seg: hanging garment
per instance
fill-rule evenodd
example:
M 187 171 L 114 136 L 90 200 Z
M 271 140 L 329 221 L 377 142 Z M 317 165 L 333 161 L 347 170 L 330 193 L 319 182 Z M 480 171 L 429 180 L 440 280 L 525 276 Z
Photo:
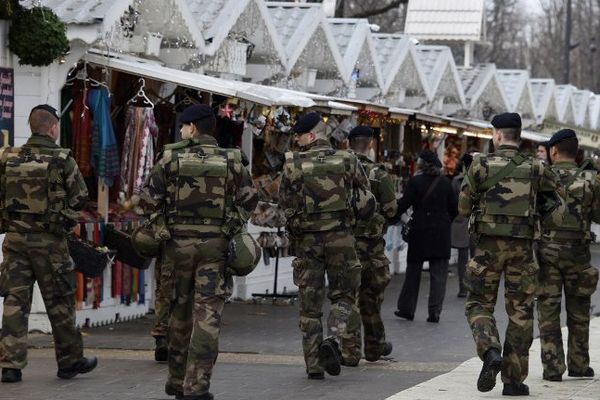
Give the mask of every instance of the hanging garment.
M 121 191 L 125 193 L 125 196 L 128 200 L 134 194 L 141 194 L 146 177 L 149 173 L 153 165 L 154 157 L 154 139 L 158 133 L 158 128 L 155 121 L 153 109 L 149 108 L 132 106 L 128 109 L 126 134 L 123 145 L 121 163 Z
M 91 113 L 85 102 L 87 91 L 85 87 L 74 88 L 73 107 L 73 142 L 71 147 L 73 151 L 73 155 L 81 172 L 84 177 L 91 177 L 93 174 L 91 163 L 91 142 L 92 124 Z
M 61 147 L 67 148 L 71 148 L 73 137 L 73 121 L 72 117 L 73 101 L 73 86 L 65 86 L 61 91 L 61 111 L 65 110 L 64 114 L 61 116 L 60 125 L 61 130 L 60 143 Z
M 119 166 L 119 154 L 116 140 L 110 113 L 110 100 L 108 91 L 104 88 L 90 89 L 88 96 L 88 106 L 93 113 L 92 134 L 91 163 L 99 179 L 102 179 L 107 186 L 112 187 L 115 178 L 119 176 L 120 171 Z

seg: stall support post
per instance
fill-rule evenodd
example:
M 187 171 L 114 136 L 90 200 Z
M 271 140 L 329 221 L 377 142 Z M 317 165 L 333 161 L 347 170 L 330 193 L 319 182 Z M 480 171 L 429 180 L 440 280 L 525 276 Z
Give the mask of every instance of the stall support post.
M 298 296 L 295 294 L 289 294 L 285 293 L 279 294 L 277 293 L 278 287 L 278 274 L 280 254 L 280 248 L 276 246 L 275 248 L 276 252 L 275 267 L 274 274 L 273 293 L 269 294 L 270 293 L 252 293 L 252 296 L 255 297 L 272 298 L 274 304 L 277 298 L 294 298 Z M 281 232 L 281 228 L 277 228 L 277 234 L 279 235 Z
M 109 189 L 103 181 L 100 178 L 98 181 L 98 206 L 97 210 L 99 214 L 103 217 L 105 223 L 108 223 L 109 207 Z

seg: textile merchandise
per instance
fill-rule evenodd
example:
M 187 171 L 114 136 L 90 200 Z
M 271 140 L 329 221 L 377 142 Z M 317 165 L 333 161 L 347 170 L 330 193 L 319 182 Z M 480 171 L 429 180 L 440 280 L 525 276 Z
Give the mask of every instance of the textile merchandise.
M 153 109 L 146 107 L 137 107 L 133 106 L 128 109 L 127 116 L 127 126 L 122 150 L 120 175 L 121 185 L 121 191 L 125 193 L 127 200 L 134 194 L 141 194 L 145 180 L 149 174 L 154 162 L 154 138 L 158 133 L 158 129 L 154 117 Z
M 120 172 L 119 157 L 118 148 L 115 135 L 112 124 L 110 110 L 110 100 L 108 91 L 103 88 L 101 89 L 90 89 L 87 100 L 89 107 L 93 114 L 92 131 L 91 162 L 97 176 L 104 181 L 107 186 L 112 186 L 114 179 L 119 176 Z

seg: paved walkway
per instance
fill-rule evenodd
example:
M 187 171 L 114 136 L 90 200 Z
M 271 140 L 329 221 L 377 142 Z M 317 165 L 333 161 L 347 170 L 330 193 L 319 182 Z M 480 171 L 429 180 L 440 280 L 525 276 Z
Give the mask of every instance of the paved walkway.
M 530 350 L 529 376 L 525 383 L 529 385 L 531 394 L 529 398 L 549 400 L 567 399 L 572 400 L 596 400 L 600 399 L 600 348 L 600 318 L 596 318 L 591 321 L 590 338 L 590 348 L 591 366 L 595 369 L 597 376 L 593 379 L 587 379 L 569 378 L 565 372 L 563 376 L 563 382 L 551 382 L 542 380 L 542 365 L 540 359 L 540 339 L 535 340 Z M 496 387 L 491 392 L 481 393 L 476 390 L 476 380 L 481 369 L 482 363 L 480 359 L 476 357 L 463 363 L 451 372 L 441 375 L 387 398 L 386 400 L 460 400 L 483 399 L 504 399 L 508 398 L 501 395 L 503 386 L 499 375 Z M 566 328 L 562 328 L 565 352 L 567 347 L 566 341 L 567 333 Z

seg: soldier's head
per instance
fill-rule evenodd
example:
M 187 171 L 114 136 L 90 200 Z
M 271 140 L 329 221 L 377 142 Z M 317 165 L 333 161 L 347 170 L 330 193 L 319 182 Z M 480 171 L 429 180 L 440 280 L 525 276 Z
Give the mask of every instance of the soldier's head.
M 203 104 L 197 104 L 189 107 L 184 110 L 180 119 L 182 125 L 180 130 L 182 139 L 189 139 L 203 135 L 207 135 L 214 136 L 216 131 L 216 118 L 214 112 L 210 106 Z
M 352 129 L 348 135 L 349 145 L 351 149 L 355 152 L 363 155 L 367 155 L 371 145 L 374 135 L 373 129 L 367 126 L 363 125 L 359 125 Z
M 294 133 L 296 142 L 298 146 L 303 147 L 308 145 L 319 139 L 327 139 L 327 126 L 323 121 L 320 114 L 316 112 L 309 112 L 299 117 L 296 123 L 292 129 Z
M 493 135 L 492 139 L 495 149 L 501 145 L 519 145 L 521 134 L 521 118 L 519 114 L 515 113 L 503 113 L 497 115 L 492 119 L 491 123 L 493 127 Z
M 563 129 L 556 132 L 550 139 L 548 143 L 550 159 L 554 163 L 558 161 L 570 161 L 575 162 L 577 157 L 578 149 L 578 140 L 575 132 L 570 129 Z
M 59 121 L 60 117 L 58 111 L 48 104 L 43 104 L 35 107 L 31 110 L 28 120 L 32 134 L 42 135 L 50 137 L 55 141 L 60 137 L 60 128 Z

